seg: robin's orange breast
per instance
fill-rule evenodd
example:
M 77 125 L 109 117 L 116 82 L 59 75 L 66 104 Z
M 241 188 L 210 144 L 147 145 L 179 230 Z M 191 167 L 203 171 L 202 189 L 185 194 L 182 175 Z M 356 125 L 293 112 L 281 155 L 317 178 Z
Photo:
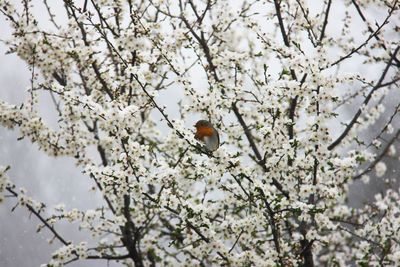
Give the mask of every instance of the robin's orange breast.
M 214 129 L 211 127 L 197 127 L 197 132 L 196 130 L 195 138 L 198 139 L 202 140 L 205 136 L 212 136 L 214 133 Z

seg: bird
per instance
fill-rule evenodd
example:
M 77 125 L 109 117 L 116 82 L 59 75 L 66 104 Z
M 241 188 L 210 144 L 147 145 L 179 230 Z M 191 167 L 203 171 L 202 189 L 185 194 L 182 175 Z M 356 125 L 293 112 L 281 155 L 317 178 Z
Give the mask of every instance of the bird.
M 205 147 L 208 151 L 212 152 L 218 149 L 220 144 L 219 134 L 212 124 L 212 123 L 206 120 L 200 120 L 193 126 L 196 127 L 195 139 L 202 141 L 205 145 Z

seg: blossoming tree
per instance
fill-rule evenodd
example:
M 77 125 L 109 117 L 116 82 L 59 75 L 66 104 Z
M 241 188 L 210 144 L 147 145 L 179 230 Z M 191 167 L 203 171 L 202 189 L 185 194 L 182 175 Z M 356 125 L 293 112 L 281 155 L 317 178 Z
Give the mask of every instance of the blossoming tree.
M 39 230 L 51 232 L 60 245 L 45 266 L 59 266 L 78 260 L 117 260 L 128 266 L 344 266 L 354 263 L 361 266 L 400 265 L 400 198 L 397 189 L 390 190 L 362 208 L 350 208 L 347 202 L 349 182 L 368 176 L 374 167 L 384 176 L 385 166 L 382 162 L 400 134 L 394 126 L 400 102 L 393 97 L 390 105 L 383 105 L 399 86 L 399 4 L 397 0 L 290 1 L 148 0 L 21 1 L 0 0 L 0 10 L 12 29 L 13 37 L 5 42 L 10 53 L 15 53 L 28 64 L 32 75 L 28 99 L 17 106 L 0 100 L 0 122 L 5 127 L 19 129 L 21 136 L 38 145 L 42 152 L 55 157 L 67 156 L 75 159 L 77 168 L 94 183 L 104 199 L 95 210 L 67 210 L 34 200 L 7 176 L 9 165 L 0 170 L 0 201 L 9 196 L 40 219 Z M 220 132 L 221 146 L 211 154 L 194 137 L 193 123 L 200 118 L 211 121 Z M 57 223 L 64 221 L 79 222 L 79 227 L 92 234 L 98 245 L 90 250 L 84 242 L 75 244 L 57 231 Z M 42 92 L 50 94 L 55 105 L 47 109 L 59 115 L 56 127 L 49 125 L 38 113 Z M 387 121 L 372 140 L 363 137 L 363 131 L 369 131 L 378 119 Z M 35 17 L 33 9 L 42 4 L 51 25 L 43 26 L 43 15 Z M 162 103 L 177 107 L 174 114 Z M 108 233 L 108 239 L 98 239 Z

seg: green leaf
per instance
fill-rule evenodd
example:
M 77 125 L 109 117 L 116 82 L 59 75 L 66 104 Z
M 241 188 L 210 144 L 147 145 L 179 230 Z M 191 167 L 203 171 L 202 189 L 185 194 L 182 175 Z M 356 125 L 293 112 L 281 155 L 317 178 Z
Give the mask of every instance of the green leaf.
M 281 76 L 286 75 L 290 75 L 290 71 L 288 69 L 284 68 L 283 70 L 282 68 Z

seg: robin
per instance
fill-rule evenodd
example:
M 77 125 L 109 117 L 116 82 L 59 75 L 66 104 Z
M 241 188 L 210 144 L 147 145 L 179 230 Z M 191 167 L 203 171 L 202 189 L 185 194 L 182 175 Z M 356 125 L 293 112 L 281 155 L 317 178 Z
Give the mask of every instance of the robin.
M 198 140 L 202 141 L 205 145 L 206 149 L 210 151 L 214 151 L 218 149 L 220 144 L 220 141 L 218 131 L 213 127 L 212 123 L 206 120 L 199 120 L 194 126 L 196 127 L 196 131 L 195 138 Z

